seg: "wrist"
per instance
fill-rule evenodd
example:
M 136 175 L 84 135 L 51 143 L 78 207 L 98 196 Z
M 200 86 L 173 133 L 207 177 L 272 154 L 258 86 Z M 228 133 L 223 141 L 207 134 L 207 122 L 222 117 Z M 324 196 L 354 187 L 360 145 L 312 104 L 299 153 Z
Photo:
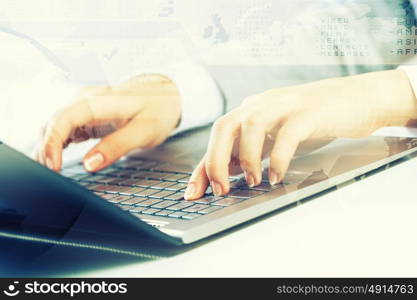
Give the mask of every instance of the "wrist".
M 148 110 L 150 110 L 155 114 L 163 118 L 168 130 L 172 131 L 177 128 L 181 120 L 181 97 L 178 89 L 175 83 L 166 76 L 157 74 L 146 74 L 134 77 L 122 84 L 123 87 L 128 87 L 128 92 L 144 99 Z
M 416 97 L 410 84 L 409 79 L 407 75 L 404 71 L 400 70 L 394 70 L 387 72 L 393 79 L 391 86 L 391 90 L 392 94 L 388 94 L 390 101 L 393 105 L 394 114 L 392 114 L 392 118 L 390 126 L 415 126 L 417 115 L 417 104 Z
M 407 75 L 402 70 L 392 70 L 375 73 L 375 78 L 369 77 L 372 81 L 375 91 L 377 110 L 379 112 L 377 123 L 379 128 L 390 126 L 412 126 L 417 116 L 417 104 L 416 99 Z M 372 76 L 371 72 L 368 76 Z

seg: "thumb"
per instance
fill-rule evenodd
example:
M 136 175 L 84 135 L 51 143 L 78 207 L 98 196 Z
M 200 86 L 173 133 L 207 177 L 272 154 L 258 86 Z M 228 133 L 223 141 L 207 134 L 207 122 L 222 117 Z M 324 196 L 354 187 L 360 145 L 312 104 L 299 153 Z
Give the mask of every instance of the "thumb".
M 146 120 L 134 119 L 123 127 L 111 134 L 105 137 L 92 149 L 84 156 L 84 166 L 87 171 L 94 172 L 106 167 L 110 165 L 135 148 L 148 148 L 153 146 L 157 143 L 153 142 L 158 139 L 159 135 L 154 122 L 147 122 Z

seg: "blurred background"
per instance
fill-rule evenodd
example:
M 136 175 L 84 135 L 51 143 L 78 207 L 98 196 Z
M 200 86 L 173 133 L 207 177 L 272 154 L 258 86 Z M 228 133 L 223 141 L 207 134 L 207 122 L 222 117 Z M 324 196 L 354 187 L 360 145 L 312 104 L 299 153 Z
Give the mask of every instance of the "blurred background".
M 271 88 L 296 84 L 324 78 L 392 68 L 405 63 L 412 64 L 416 48 L 414 11 L 408 0 L 294 0 L 290 1 L 256 0 L 201 1 L 167 0 L 144 1 L 140 0 L 68 0 L 64 1 L 48 0 L 40 1 L 2 0 L 0 4 L 0 139 L 23 152 L 29 154 L 43 124 L 58 109 L 77 97 L 79 88 L 86 85 L 114 84 L 152 67 L 162 68 L 191 58 L 205 65 L 219 84 L 227 99 L 228 110 L 236 106 L 247 96 Z

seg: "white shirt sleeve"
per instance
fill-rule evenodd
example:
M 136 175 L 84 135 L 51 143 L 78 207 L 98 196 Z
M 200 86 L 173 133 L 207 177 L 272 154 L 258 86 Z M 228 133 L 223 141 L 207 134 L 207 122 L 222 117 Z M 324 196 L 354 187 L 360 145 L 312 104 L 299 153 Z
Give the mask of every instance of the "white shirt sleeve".
M 192 61 L 188 61 L 165 67 L 146 69 L 135 72 L 133 76 L 150 75 L 162 75 L 170 79 L 176 86 L 180 93 L 182 109 L 182 114 L 180 124 L 173 133 L 173 135 L 186 130 L 197 127 L 209 124 L 224 113 L 224 102 L 225 100 L 217 84 L 208 71 L 201 65 Z

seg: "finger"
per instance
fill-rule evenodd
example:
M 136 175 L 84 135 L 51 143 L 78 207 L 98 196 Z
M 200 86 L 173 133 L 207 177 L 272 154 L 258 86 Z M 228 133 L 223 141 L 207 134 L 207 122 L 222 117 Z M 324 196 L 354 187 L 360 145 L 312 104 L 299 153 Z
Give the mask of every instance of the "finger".
M 277 134 L 276 140 L 270 155 L 269 180 L 271 185 L 274 185 L 282 181 L 283 178 L 288 169 L 291 160 L 300 143 L 308 138 L 311 133 L 313 126 L 307 119 L 300 117 L 289 119 L 280 129 Z
M 214 194 L 218 196 L 228 193 L 230 189 L 229 178 L 228 180 L 229 172 L 229 164 L 231 157 L 234 141 L 239 132 L 239 120 L 236 115 L 232 113 L 224 116 L 216 121 L 212 129 L 210 140 L 206 156 L 205 168 Z
M 164 138 L 158 130 L 158 122 L 154 119 L 138 118 L 132 120 L 127 124 L 113 133 L 105 137 L 92 149 L 86 155 L 84 159 L 84 166 L 88 172 L 94 172 L 106 167 L 113 163 L 133 149 L 138 148 L 149 148 L 155 146 L 164 140 Z
M 240 133 L 239 158 L 240 166 L 244 172 L 246 181 L 248 186 L 252 187 L 260 184 L 262 177 L 261 163 L 262 157 L 262 152 L 266 134 L 264 122 L 258 117 L 251 117 L 243 122 L 242 121 Z
M 45 163 L 50 163 L 53 170 L 60 170 L 62 163 L 62 150 L 67 144 L 73 132 L 76 132 L 76 129 L 82 127 L 91 123 L 99 125 L 109 123 L 126 124 L 134 114 L 138 113 L 143 102 L 136 97 L 126 96 L 104 96 L 96 95 L 96 96 L 82 100 L 76 102 L 55 116 L 55 117 L 48 125 L 45 133 L 43 154 Z M 82 140 L 89 138 L 83 137 Z M 103 92 L 108 90 L 102 89 Z
M 50 168 L 57 171 L 61 168 L 62 162 L 62 151 L 73 129 L 89 122 L 92 118 L 91 111 L 86 101 L 78 101 L 59 113 L 48 123 L 40 152 L 40 159 L 42 163 L 47 165 Z
M 204 194 L 208 186 L 209 182 L 205 167 L 205 158 L 203 158 L 193 172 L 193 173 L 188 183 L 187 188 L 183 197 L 187 200 L 193 200 L 201 198 Z

